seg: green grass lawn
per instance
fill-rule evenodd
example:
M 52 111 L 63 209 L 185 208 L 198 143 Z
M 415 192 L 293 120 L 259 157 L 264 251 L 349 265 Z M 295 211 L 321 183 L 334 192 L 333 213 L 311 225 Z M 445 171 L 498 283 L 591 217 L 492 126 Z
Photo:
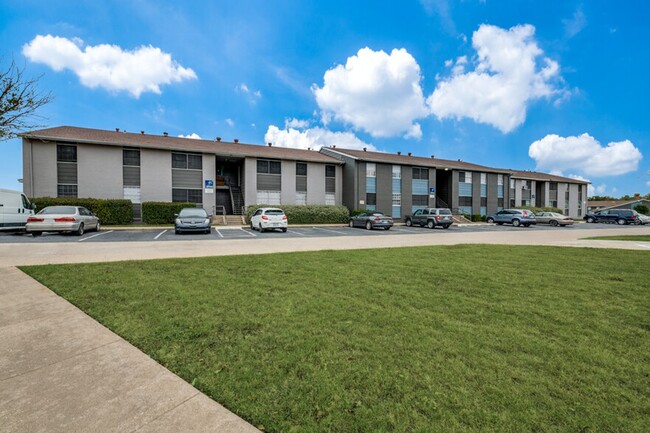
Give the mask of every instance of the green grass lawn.
M 614 240 L 631 241 L 650 242 L 650 235 L 619 235 L 617 236 L 608 236 L 588 237 L 582 239 L 593 240 Z
M 650 252 L 567 248 L 465 245 L 461 246 L 338 251 L 33 267 L 21 268 L 219 402 L 257 427 L 276 432 L 648 432 L 650 421 L 650 291 L 647 268 Z

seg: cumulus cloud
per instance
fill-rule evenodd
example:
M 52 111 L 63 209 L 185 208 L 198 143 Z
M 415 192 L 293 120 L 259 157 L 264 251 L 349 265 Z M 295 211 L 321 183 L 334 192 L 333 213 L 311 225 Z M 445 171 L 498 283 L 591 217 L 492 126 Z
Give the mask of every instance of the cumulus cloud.
M 123 50 L 120 46 L 104 44 L 92 46 L 86 45 L 78 38 L 71 39 L 49 35 L 39 35 L 23 46 L 23 54 L 31 61 L 45 64 L 57 72 L 68 69 L 77 75 L 82 85 L 92 88 L 100 87 L 110 91 L 125 91 L 137 98 L 145 92 L 161 93 L 160 85 L 198 78 L 192 69 L 183 67 L 173 60 L 171 55 L 154 46 L 142 46 L 132 50 Z
M 308 128 L 310 124 L 310 120 L 301 120 L 294 118 L 290 118 L 292 119 L 285 119 L 285 129 L 293 128 L 302 129 Z
M 374 51 L 366 47 L 358 51 L 356 55 L 349 57 L 345 65 L 339 65 L 325 72 L 323 88 L 313 85 L 312 89 L 321 112 L 322 123 L 326 125 L 333 119 L 351 125 L 356 129 L 366 131 L 374 137 L 388 137 L 401 135 L 420 139 L 422 135 L 420 125 L 414 121 L 428 115 L 421 86 L 421 70 L 415 59 L 404 49 L 395 49 L 389 54 L 383 51 Z
M 637 170 L 639 162 L 642 158 L 641 152 L 628 140 L 617 142 L 610 142 L 604 147 L 593 137 L 585 133 L 579 136 L 562 137 L 554 134 L 550 134 L 532 143 L 529 148 L 529 156 L 536 161 L 538 169 L 556 171 L 575 170 L 590 176 L 599 177 L 621 175 Z
M 323 146 L 328 147 L 334 145 L 342 148 L 355 149 L 361 149 L 365 147 L 369 150 L 376 150 L 372 144 L 365 143 L 352 133 L 348 132 L 334 132 L 318 127 L 307 129 L 303 131 L 292 128 L 286 128 L 282 130 L 274 125 L 269 125 L 268 129 L 265 135 L 265 142 L 271 143 L 275 146 L 282 147 L 319 150 Z
M 196 139 L 201 139 L 201 138 L 198 134 L 194 133 L 193 133 L 186 135 L 182 135 L 182 134 L 177 137 L 181 138 Z
M 469 62 L 464 56 L 457 59 L 453 64 L 450 76 L 441 80 L 434 91 L 426 100 L 431 112 L 440 119 L 453 118 L 470 118 L 477 122 L 492 125 L 507 134 L 525 121 L 527 108 L 530 102 L 543 97 L 562 96 L 565 92 L 556 86 L 556 82 L 560 80 L 558 63 L 543 55 L 534 38 L 535 28 L 531 25 L 519 25 L 506 30 L 495 26 L 483 24 L 472 35 L 472 44 L 477 53 L 474 63 L 474 70 L 465 72 Z
M 585 28 L 587 24 L 587 20 L 581 6 L 576 9 L 573 15 L 570 19 L 563 19 L 562 22 L 565 30 L 565 34 L 569 39 L 576 35 Z
M 238 92 L 244 94 L 252 105 L 255 105 L 262 97 L 261 91 L 251 89 L 246 83 L 241 83 L 234 89 Z

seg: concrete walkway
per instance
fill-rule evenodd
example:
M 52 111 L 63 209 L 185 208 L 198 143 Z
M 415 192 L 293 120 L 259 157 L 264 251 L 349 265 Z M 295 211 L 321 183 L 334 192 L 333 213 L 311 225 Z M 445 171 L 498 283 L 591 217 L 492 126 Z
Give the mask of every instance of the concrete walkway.
M 251 433 L 259 431 L 148 357 L 139 350 L 48 289 L 13 267 L 0 267 L 0 431 L 4 433 L 15 432 L 35 433 L 40 432 L 192 432 Z
M 620 230 L 572 230 L 459 233 L 426 231 L 413 235 L 387 236 L 346 236 L 342 237 L 203 241 L 104 243 L 84 243 L 0 244 L 0 429 L 2 433 L 21 432 L 258 432 L 256 429 L 198 391 L 72 305 L 14 267 L 18 265 L 113 261 L 139 259 L 269 253 L 287 251 L 336 250 L 345 249 L 476 243 L 636 249 L 650 251 L 650 242 L 580 241 L 580 237 L 616 235 Z M 624 234 L 649 234 L 650 226 L 626 229 Z

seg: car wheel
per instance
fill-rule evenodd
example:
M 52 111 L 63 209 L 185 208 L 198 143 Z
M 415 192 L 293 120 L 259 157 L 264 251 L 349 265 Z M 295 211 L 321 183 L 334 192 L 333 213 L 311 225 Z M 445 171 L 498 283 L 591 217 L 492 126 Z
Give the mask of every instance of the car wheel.
M 406 219 L 405 224 L 407 227 L 411 227 L 412 226 L 412 222 L 411 219 Z
M 372 228 L 372 223 L 369 221 L 368 221 L 365 226 L 365 227 L 367 230 L 371 230 Z
M 496 221 L 492 218 L 487 218 L 486 222 L 491 224 L 495 222 Z
M 620 225 L 626 225 L 627 223 L 627 221 L 625 219 L 621 218 L 617 220 L 617 223 Z
M 429 220 L 427 223 L 427 227 L 430 229 L 431 229 L 435 228 L 435 224 L 433 220 Z
M 595 222 L 594 218 L 590 217 L 588 217 L 586 221 L 588 222 L 586 223 L 593 223 Z
M 512 221 L 512 225 L 515 227 L 519 227 L 521 224 L 520 220 L 519 219 L 515 219 Z
M 265 231 L 264 227 L 263 229 L 261 222 L 259 225 L 259 229 L 260 233 L 266 232 Z
M 556 227 L 558 226 L 558 222 L 555 220 L 551 220 L 550 223 L 551 226 Z
M 355 227 L 354 226 L 354 224 L 353 220 L 349 220 L 348 226 L 351 228 Z
M 81 222 L 76 232 L 74 233 L 78 236 L 79 236 L 83 235 L 85 231 L 84 230 L 84 224 L 82 223 Z
M 285 233 L 287 232 L 287 228 L 282 228 L 282 232 Z
M 210 234 L 211 232 L 211 228 L 207 228 L 209 229 L 206 229 L 205 234 Z
M 255 228 L 252 222 L 250 222 L 250 229 L 254 231 L 255 229 Z
M 33 232 L 31 233 L 33 237 L 38 237 L 42 235 L 42 232 Z
M 101 230 L 101 225 L 99 221 L 98 221 L 95 228 L 95 231 L 98 232 Z
M 177 229 L 175 229 L 175 234 L 178 235 L 182 233 Z

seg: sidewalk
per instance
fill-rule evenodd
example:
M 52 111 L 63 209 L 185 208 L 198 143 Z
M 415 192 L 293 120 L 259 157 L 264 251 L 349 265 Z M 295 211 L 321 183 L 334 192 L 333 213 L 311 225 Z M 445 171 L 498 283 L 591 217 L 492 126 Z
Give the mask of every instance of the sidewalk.
M 0 429 L 3 433 L 16 432 L 192 432 L 251 433 L 259 431 L 157 363 L 133 346 L 45 287 L 14 267 L 0 267 Z

